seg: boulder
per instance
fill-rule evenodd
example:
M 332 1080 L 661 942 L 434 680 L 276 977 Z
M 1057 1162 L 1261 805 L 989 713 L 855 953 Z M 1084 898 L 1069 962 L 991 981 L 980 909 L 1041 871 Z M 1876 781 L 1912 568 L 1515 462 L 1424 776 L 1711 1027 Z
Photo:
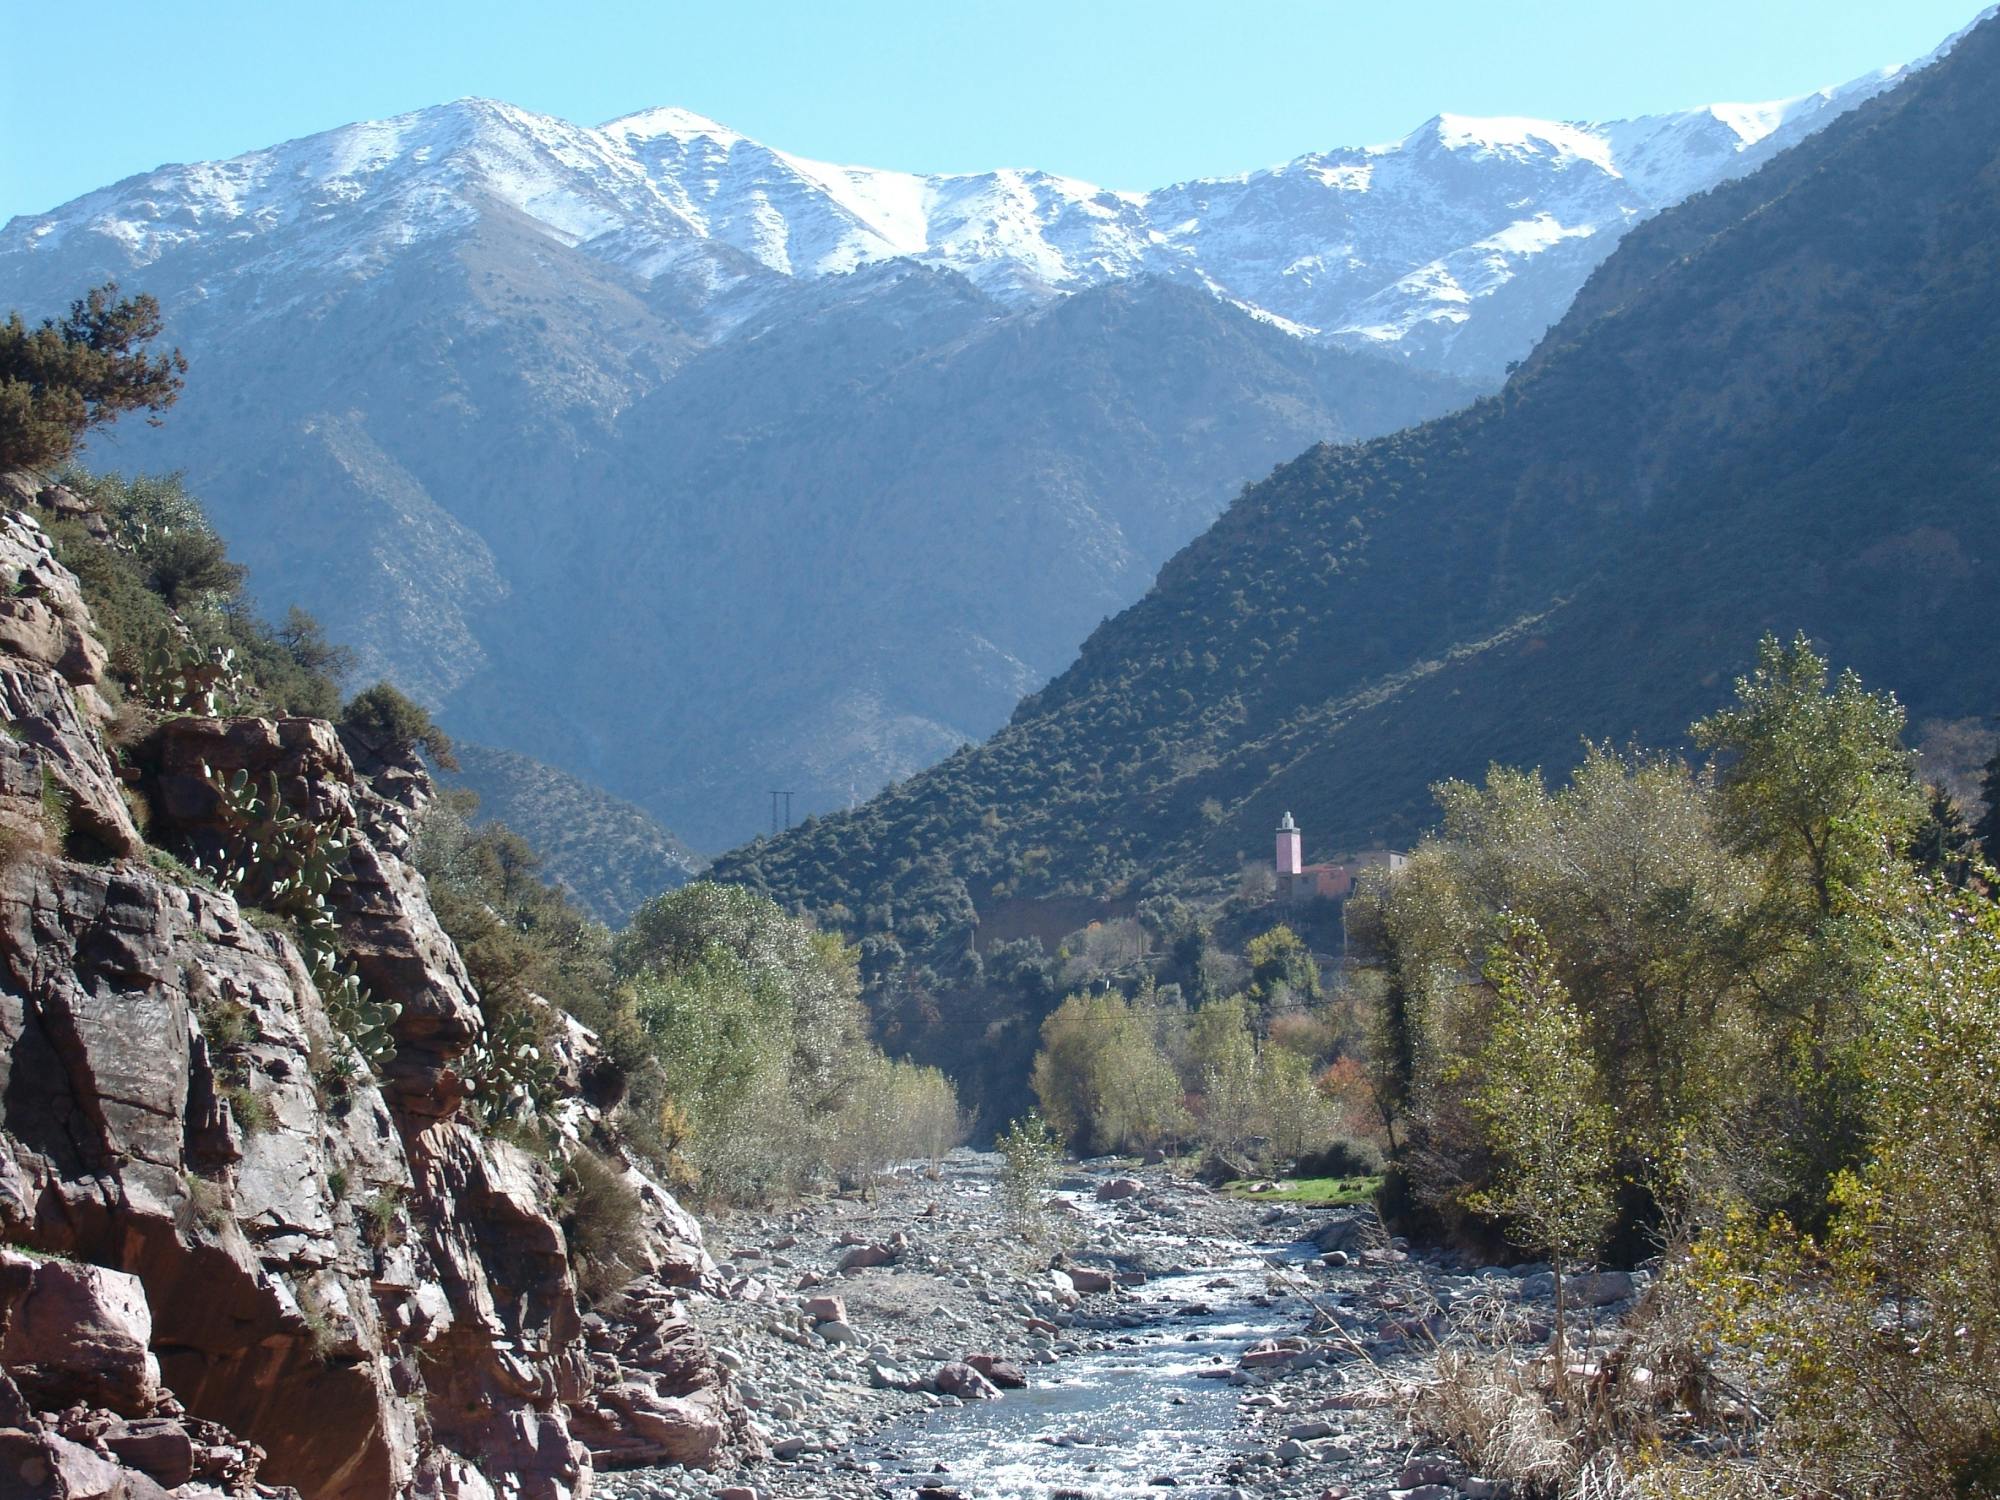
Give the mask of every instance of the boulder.
M 98 1441 L 122 1464 L 140 1471 L 163 1487 L 171 1489 L 187 1483 L 194 1475 L 194 1439 L 184 1424 L 171 1418 L 153 1418 L 119 1423 L 105 1432 Z
M 964 1361 L 995 1386 L 1002 1390 L 1026 1388 L 1028 1383 L 1024 1373 L 1017 1366 L 994 1354 L 975 1352 L 967 1354 Z
M 801 1311 L 808 1322 L 816 1325 L 831 1322 L 846 1323 L 847 1315 L 843 1298 L 833 1295 L 820 1295 L 807 1298 L 801 1303 Z
M 968 1363 L 955 1361 L 941 1365 L 932 1375 L 928 1383 L 931 1390 L 940 1395 L 948 1395 L 963 1400 L 979 1400 L 998 1399 L 1000 1394 L 995 1384 Z
M 1366 1215 L 1346 1215 L 1328 1219 L 1316 1226 L 1307 1238 L 1321 1253 L 1340 1252 L 1357 1252 L 1365 1248 L 1377 1228 L 1376 1222 Z
M 622 1289 L 615 1318 L 594 1313 L 588 1321 L 590 1345 L 605 1362 L 592 1361 L 594 1390 L 571 1407 L 570 1431 L 588 1447 L 597 1467 L 615 1468 L 670 1463 L 707 1469 L 733 1455 L 754 1456 L 760 1449 L 743 1403 L 674 1289 L 655 1277 L 642 1277 Z
M 858 1270 L 894 1264 L 898 1257 L 896 1251 L 890 1247 L 879 1243 L 864 1243 L 852 1247 L 840 1258 L 835 1267 L 837 1274 L 849 1274 Z
M 1116 1177 L 1100 1183 L 1095 1190 L 1095 1196 L 1098 1201 L 1116 1201 L 1131 1198 L 1144 1190 L 1145 1184 L 1140 1179 L 1129 1177 Z
M 1637 1294 L 1637 1286 L 1632 1274 L 1622 1271 L 1598 1271 L 1584 1273 L 1571 1278 L 1565 1285 L 1566 1296 L 1579 1306 L 1595 1308 L 1607 1306 L 1630 1299 Z
M 1295 1337 L 1281 1340 L 1264 1339 L 1250 1345 L 1239 1357 L 1239 1366 L 1244 1369 L 1269 1368 L 1288 1363 L 1297 1355 L 1309 1348 L 1305 1340 Z
M 54 1409 L 80 1403 L 134 1416 L 148 1414 L 160 1399 L 160 1366 L 151 1352 L 152 1318 L 138 1277 L 92 1265 L 77 1265 L 0 1249 L 0 1362 L 24 1396 L 37 1406 Z
M 869 1383 L 875 1388 L 907 1392 L 928 1389 L 928 1383 L 923 1377 L 913 1375 L 900 1367 L 872 1358 L 868 1362 Z
M 1109 1293 L 1114 1289 L 1114 1278 L 1110 1273 L 1086 1267 L 1071 1267 L 1067 1273 L 1076 1291 L 1085 1295 Z

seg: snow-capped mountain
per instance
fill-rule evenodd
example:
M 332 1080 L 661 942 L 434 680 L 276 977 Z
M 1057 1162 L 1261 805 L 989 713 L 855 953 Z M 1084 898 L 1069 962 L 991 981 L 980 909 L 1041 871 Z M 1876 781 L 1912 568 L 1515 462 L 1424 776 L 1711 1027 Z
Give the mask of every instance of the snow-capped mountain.
M 1891 85 L 1907 70 L 1893 67 L 1801 98 L 1592 124 L 1440 115 L 1390 144 L 1313 153 L 1277 167 L 1135 193 L 1027 169 L 944 176 L 832 165 L 772 148 L 681 108 L 650 109 L 593 129 L 477 98 L 334 130 L 221 162 L 162 167 L 0 230 L 0 276 L 20 281 L 23 258 L 88 256 L 117 272 L 200 258 L 203 295 L 220 293 L 216 277 L 325 271 L 361 275 L 484 214 L 508 210 L 557 242 L 647 281 L 671 277 L 705 337 L 724 335 L 782 279 L 829 276 L 897 257 L 948 267 L 1008 303 L 1146 275 L 1192 283 L 1306 338 L 1400 354 L 1461 377 L 1490 380 L 1526 351 L 1627 227 L 1665 206 L 1752 168 L 1841 112 Z
M 1251 481 L 1315 442 L 1370 438 L 1441 414 L 1500 384 L 1632 224 L 1759 162 L 1896 80 L 1895 69 L 1800 99 L 1593 125 L 1441 115 L 1390 144 L 1314 153 L 1270 169 L 1130 194 L 1031 170 L 940 177 L 820 164 L 677 109 L 655 109 L 591 129 L 479 99 L 346 127 L 220 162 L 164 167 L 0 228 L 0 307 L 46 316 L 107 278 L 156 296 L 192 368 L 187 393 L 160 429 L 125 423 L 92 442 L 96 466 L 185 470 L 274 613 L 297 601 L 467 739 L 535 758 L 639 804 L 698 848 L 719 849 L 765 826 L 769 787 L 795 788 L 800 815 L 842 806 L 991 732 Z

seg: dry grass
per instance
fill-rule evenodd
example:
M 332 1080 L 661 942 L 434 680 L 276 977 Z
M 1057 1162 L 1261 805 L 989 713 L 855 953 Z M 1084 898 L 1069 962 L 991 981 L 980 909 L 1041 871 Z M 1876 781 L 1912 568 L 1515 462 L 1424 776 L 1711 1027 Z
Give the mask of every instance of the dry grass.
M 1511 1481 L 1521 1494 L 1553 1500 L 1749 1500 L 1759 1496 L 1806 1493 L 1746 1466 L 1756 1415 L 1752 1404 L 1726 1381 L 1711 1358 L 1692 1303 L 1669 1277 L 1656 1284 L 1604 1345 L 1589 1332 L 1567 1352 L 1560 1382 L 1555 1360 L 1526 1309 L 1500 1298 L 1481 1298 L 1453 1307 L 1449 1329 L 1438 1341 L 1433 1378 L 1417 1389 L 1408 1413 L 1412 1427 L 1453 1450 L 1484 1477 Z
M 1417 1429 L 1446 1444 L 1482 1476 L 1502 1479 L 1553 1494 L 1581 1469 L 1581 1459 L 1568 1424 L 1558 1412 L 1539 1367 L 1506 1349 L 1488 1351 L 1448 1346 L 1439 1350 L 1434 1378 L 1419 1389 L 1410 1416 Z

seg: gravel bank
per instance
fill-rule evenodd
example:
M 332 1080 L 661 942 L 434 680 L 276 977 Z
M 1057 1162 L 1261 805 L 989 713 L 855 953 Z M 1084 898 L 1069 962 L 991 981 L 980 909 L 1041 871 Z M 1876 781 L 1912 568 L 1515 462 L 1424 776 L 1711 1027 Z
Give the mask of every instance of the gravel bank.
M 959 1151 L 935 1180 L 915 1173 L 885 1182 L 870 1201 L 828 1200 L 777 1216 L 729 1215 L 707 1222 L 711 1248 L 737 1279 L 733 1299 L 696 1298 L 690 1308 L 718 1347 L 772 1449 L 769 1460 L 724 1476 L 657 1470 L 602 1476 L 598 1492 L 622 1500 L 729 1495 L 731 1500 L 831 1500 L 883 1496 L 978 1500 L 1110 1500 L 1172 1489 L 1198 1497 L 1357 1497 L 1429 1500 L 1505 1493 L 1412 1441 L 1402 1416 L 1409 1386 L 1430 1368 L 1433 1338 L 1454 1317 L 1509 1317 L 1532 1337 L 1546 1332 L 1543 1267 L 1468 1267 L 1385 1241 L 1370 1214 L 1240 1202 L 1159 1169 L 1090 1164 L 1060 1182 L 1046 1244 L 1030 1248 L 1012 1231 L 993 1194 L 998 1159 Z M 1607 1277 L 1590 1292 L 1610 1307 L 1639 1289 L 1629 1278 Z

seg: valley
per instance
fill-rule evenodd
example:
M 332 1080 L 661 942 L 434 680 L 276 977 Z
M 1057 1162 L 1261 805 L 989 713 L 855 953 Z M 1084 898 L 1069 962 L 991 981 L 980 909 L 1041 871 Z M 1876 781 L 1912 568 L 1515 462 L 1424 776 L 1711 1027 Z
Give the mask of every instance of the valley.
M 349 125 L 130 175 L 0 229 L 0 854 L 0 1493 L 23 1500 L 1397 1500 L 2000 1500 L 2000 654 L 2000 6 L 1907 65 L 1854 72 L 1905 15 L 1820 12 L 1810 28 L 1709 0 L 1530 25 L 1450 3 L 1438 18 L 1232 10 L 1257 59 L 1191 4 L 1112 36 L 1113 6 L 985 18 L 953 6 L 723 13 L 408 11 L 356 0 L 352 17 L 271 11 L 271 37 L 150 11 L 100 19 L 178 80 L 164 114 L 22 78 L 73 195 L 83 149 L 209 139 L 180 89 L 268 141 L 299 114 L 223 75 L 289 37 L 326 66 L 258 76 Z M 822 140 L 874 119 L 935 168 L 1060 97 L 1065 138 L 1158 163 L 1191 117 L 1218 150 L 1411 97 L 1472 63 L 1496 89 L 1631 90 L 1650 110 L 1604 121 L 1439 113 L 1396 139 L 1141 191 L 1030 168 L 913 171 L 831 164 L 628 92 L 835 105 Z M 1660 111 L 1661 90 L 1752 75 L 1852 77 L 1793 98 Z

